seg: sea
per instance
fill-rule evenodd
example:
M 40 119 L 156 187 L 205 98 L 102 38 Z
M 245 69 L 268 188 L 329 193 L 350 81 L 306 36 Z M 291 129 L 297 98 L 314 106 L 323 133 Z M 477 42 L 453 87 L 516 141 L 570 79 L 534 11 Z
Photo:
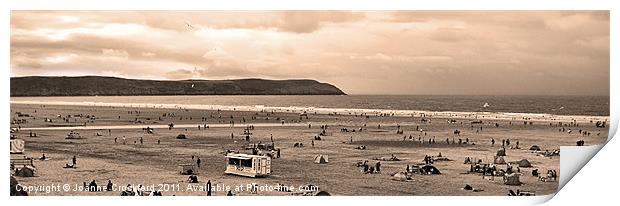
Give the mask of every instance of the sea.
M 92 103 L 142 104 L 193 105 L 218 105 L 256 107 L 276 107 L 362 109 L 387 110 L 404 110 L 446 112 L 476 112 L 509 113 L 544 114 L 559 115 L 602 116 L 609 116 L 610 110 L 610 96 L 489 96 L 447 95 L 314 95 L 310 96 L 304 95 L 220 95 L 218 96 L 96 96 L 30 97 L 11 97 L 11 102 L 21 103 L 28 102 L 39 102 Z

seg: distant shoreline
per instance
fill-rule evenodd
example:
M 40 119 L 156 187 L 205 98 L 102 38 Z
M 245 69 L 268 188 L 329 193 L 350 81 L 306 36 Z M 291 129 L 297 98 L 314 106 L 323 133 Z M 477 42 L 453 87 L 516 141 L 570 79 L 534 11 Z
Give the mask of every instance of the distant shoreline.
M 80 76 L 76 77 L 58 76 L 27 76 L 23 77 L 12 77 L 10 80 L 10 97 L 31 97 L 40 96 L 44 97 L 55 96 L 133 96 L 146 95 L 153 96 L 176 95 L 347 95 L 343 91 L 331 84 L 319 82 L 315 80 L 307 79 L 274 80 L 260 79 L 207 80 L 152 80 L 130 79 L 102 76 Z
M 52 101 L 10 101 L 10 104 L 41 105 L 80 106 L 105 107 L 153 108 L 154 109 L 183 109 L 204 110 L 215 111 L 213 110 L 232 111 L 254 111 L 258 112 L 263 111 L 267 112 L 290 113 L 295 113 L 346 115 L 352 116 L 357 115 L 378 116 L 382 114 L 400 117 L 413 117 L 451 119 L 501 120 L 518 121 L 528 121 L 567 122 L 574 121 L 582 123 L 588 123 L 591 121 L 604 121 L 609 122 L 609 116 L 567 115 L 561 115 L 530 113 L 496 112 L 468 112 L 446 111 L 397 110 L 385 109 L 338 108 L 302 107 L 297 106 L 283 107 L 266 106 L 262 105 L 246 106 L 216 105 L 194 104 L 167 104 L 145 103 L 120 103 L 98 102 L 74 102 Z

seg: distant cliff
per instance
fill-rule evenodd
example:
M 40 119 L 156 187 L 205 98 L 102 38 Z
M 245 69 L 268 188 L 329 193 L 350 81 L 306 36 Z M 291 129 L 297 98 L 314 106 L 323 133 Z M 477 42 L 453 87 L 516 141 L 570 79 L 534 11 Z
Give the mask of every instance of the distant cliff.
M 142 95 L 345 95 L 345 93 L 333 85 L 312 80 L 276 80 L 254 79 L 220 80 L 191 80 L 169 81 L 149 80 L 127 79 L 112 77 L 93 76 L 71 77 L 48 77 L 31 76 L 27 77 L 15 77 L 11 78 L 10 86 L 11 96 L 93 96 L 97 95 L 101 96 Z

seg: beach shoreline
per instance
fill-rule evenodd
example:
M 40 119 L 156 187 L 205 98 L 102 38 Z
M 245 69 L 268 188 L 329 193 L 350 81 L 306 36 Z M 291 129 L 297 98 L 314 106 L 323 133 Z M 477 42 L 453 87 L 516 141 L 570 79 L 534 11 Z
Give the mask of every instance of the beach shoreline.
M 400 110 L 376 109 L 342 108 L 297 107 L 279 107 L 259 105 L 249 106 L 215 105 L 181 104 L 134 103 L 84 102 L 50 101 L 13 101 L 12 99 L 11 104 L 55 105 L 74 106 L 116 107 L 141 108 L 178 109 L 189 109 L 213 111 L 211 110 L 256 112 L 263 111 L 285 113 L 306 113 L 323 114 L 346 115 L 367 115 L 371 116 L 386 115 L 405 117 L 453 118 L 480 119 L 486 120 L 541 121 L 549 121 L 564 122 L 568 121 L 575 122 L 586 123 L 594 121 L 609 121 L 609 116 L 566 115 L 541 114 L 531 113 L 497 112 L 465 112 L 443 111 Z

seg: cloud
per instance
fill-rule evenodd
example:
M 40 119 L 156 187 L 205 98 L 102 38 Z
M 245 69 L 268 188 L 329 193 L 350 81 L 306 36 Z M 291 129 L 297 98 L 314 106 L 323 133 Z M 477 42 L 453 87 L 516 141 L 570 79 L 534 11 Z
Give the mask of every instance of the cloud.
M 184 79 L 190 79 L 194 77 L 194 72 L 184 69 L 179 69 L 172 71 L 168 72 L 165 74 L 166 78 L 175 80 Z
M 429 35 L 429 39 L 437 41 L 452 42 L 462 41 L 467 40 L 472 38 L 464 29 L 456 28 L 438 28 Z
M 221 59 L 230 58 L 230 55 L 226 51 L 221 48 L 216 47 L 212 49 L 211 49 L 205 53 L 202 57 L 206 58 L 207 59 Z
M 142 51 L 141 56 L 146 57 L 153 57 L 157 55 L 158 54 L 156 54 L 152 52 L 143 52 Z
M 65 11 L 12 11 L 11 16 L 11 26 L 22 28 L 72 28 L 81 26 L 85 23 L 94 24 L 136 24 L 158 29 L 178 31 L 191 31 L 195 29 L 206 29 L 210 28 L 225 29 L 260 29 L 299 33 L 310 33 L 315 31 L 325 24 L 364 20 L 364 14 L 357 12 L 335 11 L 281 11 L 273 12 L 225 11 L 209 11 L 205 12 L 185 11 Z
M 132 78 L 173 79 L 189 79 L 268 78 L 275 79 L 308 78 L 335 84 L 350 93 L 425 94 L 609 94 L 609 11 L 427 11 L 365 12 L 330 11 L 36 11 L 11 11 L 11 76 L 42 75 L 111 75 Z
M 105 56 L 109 57 L 125 59 L 125 60 L 129 58 L 129 54 L 128 52 L 124 50 L 110 49 L 102 49 L 102 55 Z

